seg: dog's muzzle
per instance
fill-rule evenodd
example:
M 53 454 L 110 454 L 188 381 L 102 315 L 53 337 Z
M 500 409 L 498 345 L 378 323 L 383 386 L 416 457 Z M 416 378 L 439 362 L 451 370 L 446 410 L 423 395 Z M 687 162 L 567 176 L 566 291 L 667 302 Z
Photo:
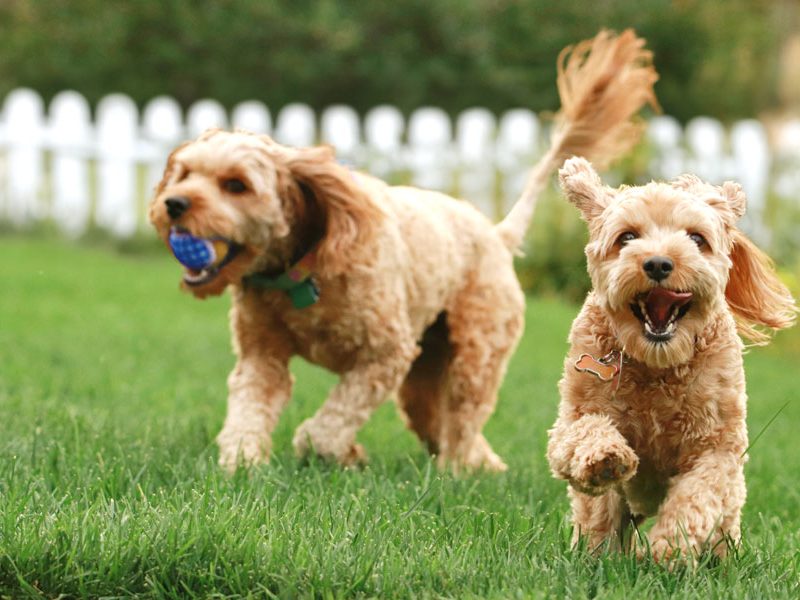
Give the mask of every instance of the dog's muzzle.
M 645 293 L 638 295 L 630 306 L 633 313 L 644 325 L 645 336 L 650 340 L 656 342 L 665 342 L 670 340 L 676 331 L 677 323 L 689 310 L 693 294 L 689 292 L 682 292 L 668 289 L 658 286 Z

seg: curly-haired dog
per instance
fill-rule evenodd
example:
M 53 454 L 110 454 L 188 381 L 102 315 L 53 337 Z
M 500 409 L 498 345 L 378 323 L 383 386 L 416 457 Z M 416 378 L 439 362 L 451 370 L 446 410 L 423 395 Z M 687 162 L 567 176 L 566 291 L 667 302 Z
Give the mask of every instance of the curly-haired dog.
M 559 171 L 562 188 L 588 224 L 591 238 L 585 250 L 593 288 L 572 327 L 564 375 L 559 385 L 562 399 L 557 422 L 549 433 L 548 458 L 554 475 L 569 482 L 576 541 L 584 535 L 592 548 L 607 540 L 625 545 L 625 528 L 649 515 L 658 516 L 649 534 L 650 548 L 657 559 L 681 550 L 684 557 L 709 548 L 723 556 L 729 540 L 740 539 L 740 513 L 746 494 L 743 470 L 747 445 L 745 382 L 739 333 L 759 344 L 769 339 L 757 326 L 779 329 L 793 324 L 796 308 L 790 293 L 778 280 L 767 257 L 734 225 L 745 211 L 745 197 L 739 184 L 709 185 L 687 174 L 671 182 L 613 189 L 605 186 L 587 161 L 573 157 Z
M 492 450 L 480 431 L 493 409 L 508 359 L 522 333 L 524 300 L 511 260 L 527 229 L 537 194 L 565 158 L 578 153 L 606 161 L 628 148 L 640 130 L 630 119 L 645 102 L 656 103 L 651 88 L 657 77 L 642 41 L 629 31 L 617 36 L 604 32 L 560 57 L 559 84 L 563 107 L 550 149 L 537 165 L 518 204 L 503 222 L 494 226 L 470 205 L 439 193 L 407 187 L 394 187 L 339 165 L 328 147 L 297 149 L 280 145 L 266 137 L 239 132 L 210 131 L 173 151 L 150 208 L 151 223 L 187 267 L 182 286 L 200 298 L 232 287 L 231 323 L 237 363 L 229 378 L 228 414 L 218 439 L 221 465 L 228 467 L 267 461 L 271 447 L 271 433 L 292 392 L 289 359 L 297 354 L 340 375 L 340 379 L 319 411 L 299 427 L 293 439 L 298 455 L 312 451 L 346 464 L 363 459 L 363 450 L 356 442 L 356 433 L 383 399 L 395 392 L 410 427 L 441 460 L 456 467 L 505 469 L 504 463 Z

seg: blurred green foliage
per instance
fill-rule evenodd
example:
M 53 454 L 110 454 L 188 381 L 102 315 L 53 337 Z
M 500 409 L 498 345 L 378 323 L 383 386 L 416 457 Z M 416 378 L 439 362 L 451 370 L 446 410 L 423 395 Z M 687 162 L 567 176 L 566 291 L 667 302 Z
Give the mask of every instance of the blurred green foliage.
M 777 51 L 793 23 L 786 15 L 796 15 L 796 1 L 740 0 L 561 0 L 397 0 L 393 2 L 366 2 L 355 0 L 4 0 L 0 5 L 0 97 L 17 86 L 29 86 L 49 97 L 64 89 L 77 89 L 93 103 L 108 92 L 124 92 L 141 104 L 162 93 L 176 97 L 184 106 L 202 97 L 212 97 L 229 106 L 246 99 L 260 99 L 274 110 L 292 101 L 306 102 L 318 109 L 334 103 L 347 103 L 362 112 L 381 103 L 392 103 L 407 112 L 425 103 L 440 106 L 452 114 L 471 106 L 484 106 L 496 112 L 519 106 L 540 110 L 556 109 L 555 58 L 563 46 L 591 36 L 602 26 L 619 30 L 631 26 L 647 39 L 662 77 L 656 89 L 666 112 L 684 120 L 703 112 L 726 120 L 751 115 L 776 103 Z
M 587 225 L 579 218 L 577 209 L 565 200 L 553 187 L 541 197 L 537 205 L 535 217 L 522 249 L 523 254 L 515 260 L 515 266 L 520 282 L 525 290 L 538 296 L 558 296 L 574 302 L 581 302 L 590 288 L 590 282 L 586 267 L 584 247 L 588 239 Z
M 665 112 L 682 120 L 708 113 L 724 120 L 752 116 L 777 104 L 778 51 L 787 35 L 797 28 L 798 0 L 596 0 L 397 0 L 393 2 L 361 2 L 352 0 L 3 0 L 0 5 L 0 97 L 17 86 L 30 86 L 48 98 L 65 89 L 77 89 L 93 103 L 110 92 L 125 92 L 140 104 L 164 93 L 187 105 L 200 98 L 213 97 L 229 107 L 245 99 L 260 99 L 274 112 L 289 102 L 303 101 L 317 109 L 343 102 L 363 112 L 381 103 L 391 103 L 407 113 L 423 104 L 440 106 L 452 114 L 473 106 L 483 106 L 497 113 L 521 105 L 541 112 L 558 108 L 554 63 L 561 47 L 592 36 L 600 27 L 634 28 L 648 41 L 661 77 L 656 89 Z M 562 295 L 579 302 L 589 288 L 583 251 L 587 230 L 573 208 L 552 189 L 541 201 L 517 271 L 526 289 L 537 293 Z M 774 236 L 768 249 L 791 278 L 800 279 L 800 244 L 797 208 L 771 201 L 766 218 Z M 611 183 L 643 183 L 650 154 L 643 144 L 605 179 Z

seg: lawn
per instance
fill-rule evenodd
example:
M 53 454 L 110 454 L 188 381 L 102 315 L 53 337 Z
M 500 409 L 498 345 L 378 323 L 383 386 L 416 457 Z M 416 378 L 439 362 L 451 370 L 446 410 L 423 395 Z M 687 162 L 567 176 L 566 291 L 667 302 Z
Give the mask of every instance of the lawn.
M 569 325 L 578 308 L 555 300 L 529 299 L 526 334 L 509 370 L 496 413 L 487 426 L 487 437 L 511 467 L 507 474 L 457 478 L 438 472 L 387 402 L 359 435 L 372 460 L 366 469 L 346 470 L 320 463 L 301 464 L 293 456 L 290 442 L 293 429 L 316 409 L 334 378 L 299 361 L 292 365 L 299 383 L 276 431 L 272 464 L 228 478 L 217 469 L 214 439 L 224 417 L 227 373 L 233 362 L 227 331 L 227 297 L 199 302 L 177 290 L 178 266 L 163 252 L 120 252 L 101 247 L 7 236 L 0 240 L 0 425 L 0 596 L 282 597 L 621 598 L 800 598 L 800 402 L 797 398 L 800 331 L 783 332 L 769 348 L 753 350 L 746 359 L 749 381 L 751 439 L 786 405 L 751 449 L 747 470 L 749 497 L 744 516 L 744 541 L 737 555 L 721 563 L 673 571 L 613 553 L 596 557 L 571 549 L 565 483 L 551 479 L 544 456 L 547 429 L 554 419 L 558 400 L 556 391 Z

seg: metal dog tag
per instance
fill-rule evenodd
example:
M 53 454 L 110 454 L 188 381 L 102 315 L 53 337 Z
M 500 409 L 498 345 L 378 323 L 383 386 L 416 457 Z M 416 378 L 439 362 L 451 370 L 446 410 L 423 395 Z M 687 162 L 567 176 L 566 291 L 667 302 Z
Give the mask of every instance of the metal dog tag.
M 602 381 L 608 382 L 613 380 L 619 374 L 620 369 L 616 362 L 619 358 L 619 352 L 613 351 L 602 358 L 597 359 L 591 355 L 584 353 L 575 361 L 574 366 L 577 371 L 589 373 L 597 377 Z

